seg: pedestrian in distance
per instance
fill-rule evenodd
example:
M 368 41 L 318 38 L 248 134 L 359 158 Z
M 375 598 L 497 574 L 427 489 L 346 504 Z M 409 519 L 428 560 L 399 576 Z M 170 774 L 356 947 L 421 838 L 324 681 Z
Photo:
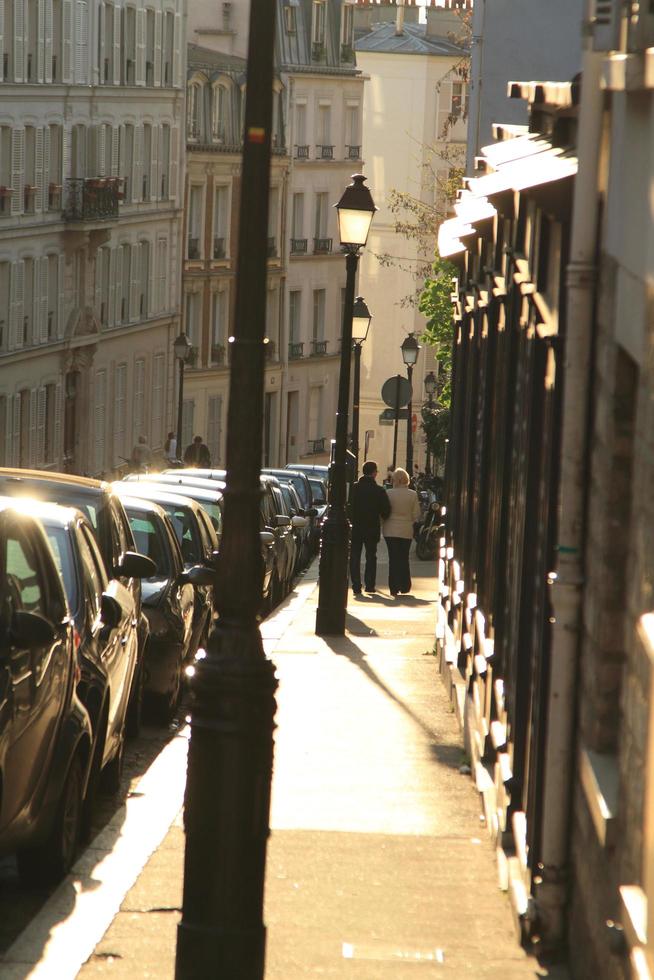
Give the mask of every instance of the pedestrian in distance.
M 174 432 L 170 431 L 167 435 L 167 438 L 164 445 L 164 457 L 168 462 L 172 463 L 177 461 L 177 440 Z
M 420 518 L 421 510 L 417 493 L 409 487 L 409 475 L 406 470 L 399 468 L 393 472 L 393 487 L 386 492 L 390 503 L 390 514 L 383 522 L 383 532 L 389 554 L 389 591 L 394 598 L 401 593 L 409 593 L 412 587 L 409 563 L 409 554 L 414 532 L 414 523 Z
M 144 435 L 140 435 L 137 442 L 132 451 L 129 462 L 131 470 L 140 471 L 145 470 L 150 465 L 152 453 L 150 448 Z
M 350 575 L 353 593 L 357 595 L 361 594 L 361 551 L 365 547 L 365 560 L 364 581 L 366 593 L 374 593 L 376 589 L 377 548 L 380 538 L 381 520 L 387 517 L 391 511 L 387 493 L 376 481 L 378 470 L 376 462 L 369 460 L 364 463 L 361 477 L 352 487 L 350 506 L 352 529 L 350 559 Z
M 189 466 L 201 468 L 211 468 L 211 459 L 209 450 L 203 441 L 202 436 L 196 435 L 184 452 L 184 463 Z

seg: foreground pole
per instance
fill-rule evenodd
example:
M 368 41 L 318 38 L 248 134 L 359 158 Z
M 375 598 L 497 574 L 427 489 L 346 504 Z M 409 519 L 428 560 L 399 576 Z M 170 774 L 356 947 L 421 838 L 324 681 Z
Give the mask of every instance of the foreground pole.
M 353 346 L 354 356 L 353 402 L 352 411 L 352 451 L 355 457 L 355 470 L 354 475 L 355 481 L 358 477 L 359 445 L 360 394 L 361 357 L 362 349 L 362 344 L 354 342 Z
M 177 936 L 176 980 L 263 980 L 265 957 L 265 927 L 263 923 L 263 900 L 271 789 L 276 678 L 273 664 L 265 658 L 257 618 L 261 603 L 262 567 L 259 533 L 260 472 L 262 440 L 267 239 L 275 20 L 275 0 L 251 0 L 239 243 L 237 263 L 235 324 L 230 369 L 224 528 L 214 598 L 220 617 L 210 636 L 205 658 L 198 660 L 192 684 L 193 702 L 184 820 L 186 833 L 183 914 Z

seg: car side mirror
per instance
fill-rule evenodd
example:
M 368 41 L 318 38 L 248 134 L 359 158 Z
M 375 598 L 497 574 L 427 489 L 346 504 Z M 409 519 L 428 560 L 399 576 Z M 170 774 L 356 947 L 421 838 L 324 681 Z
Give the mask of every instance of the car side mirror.
M 101 619 L 104 626 L 110 629 L 114 629 L 119 626 L 123 615 L 123 611 L 119 602 L 112 596 L 104 592 L 101 597 L 100 610 Z
M 180 574 L 178 578 L 178 584 L 183 584 L 190 583 L 196 586 L 209 586 L 214 584 L 215 580 L 215 571 L 205 565 L 194 565 Z
M 305 511 L 306 516 L 312 518 L 317 517 L 318 515 L 318 510 L 314 507 L 312 507 Z
M 31 649 L 49 645 L 54 642 L 56 634 L 52 624 L 39 614 L 21 610 L 17 610 L 12 617 L 12 623 L 10 634 L 14 643 L 19 646 Z
M 280 527 L 290 527 L 292 522 L 291 518 L 288 515 L 278 514 L 275 519 L 275 526 L 279 528 Z
M 274 534 L 270 531 L 260 531 L 259 535 L 261 543 L 269 546 L 273 544 L 275 539 Z
M 114 575 L 118 577 L 137 578 L 149 578 L 157 575 L 157 570 L 155 562 L 146 556 L 136 552 L 128 551 L 124 552 L 118 565 L 114 566 Z
M 291 523 L 293 528 L 297 529 L 306 527 L 308 522 L 307 518 L 303 516 L 293 516 Z

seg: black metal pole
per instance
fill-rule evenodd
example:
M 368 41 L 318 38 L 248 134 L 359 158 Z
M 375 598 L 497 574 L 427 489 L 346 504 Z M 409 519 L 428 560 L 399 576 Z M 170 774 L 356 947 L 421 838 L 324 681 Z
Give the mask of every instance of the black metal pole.
M 413 450 L 412 427 L 412 383 L 413 365 L 407 365 L 407 370 L 409 386 L 409 399 L 407 409 L 408 414 L 407 419 L 407 435 L 406 458 L 406 468 L 410 479 L 413 479 Z
M 394 433 L 393 450 L 392 469 L 395 470 L 397 463 L 397 451 L 398 435 L 399 421 L 400 399 L 400 389 L 401 375 L 396 375 L 396 389 L 395 412 Z
M 178 393 L 177 433 L 176 451 L 178 460 L 183 458 L 182 436 L 183 416 L 183 400 L 184 378 L 184 371 L 185 365 L 183 359 L 178 358 L 179 366 Z
M 346 451 L 352 339 L 352 321 L 356 272 L 359 258 L 357 250 L 349 250 L 346 255 L 346 283 L 342 330 L 338 404 L 334 457 L 330 468 L 329 501 L 327 516 L 322 529 L 319 568 L 319 597 L 316 618 L 316 634 L 321 635 L 343 635 L 345 630 L 348 580 L 349 535 L 350 527 L 346 512 Z
M 358 476 L 359 440 L 360 388 L 361 355 L 362 353 L 362 343 L 355 342 L 353 345 L 354 355 L 353 405 L 352 418 L 352 451 L 355 457 L 355 480 Z
M 263 921 L 263 900 L 271 789 L 276 680 L 273 665 L 265 656 L 257 620 L 262 598 L 262 563 L 259 534 L 260 474 L 262 442 L 268 210 L 273 82 L 273 48 L 276 4 L 267 0 L 251 0 L 244 147 L 242 162 L 234 338 L 230 360 L 230 388 L 228 418 L 224 531 L 216 580 L 215 602 L 220 616 L 209 637 L 205 659 L 198 660 L 192 686 L 191 730 L 184 818 L 186 833 L 183 912 L 177 935 L 176 980 L 204 980 L 208 977 L 244 980 L 261 980 L 264 975 L 266 930 Z
M 426 477 L 431 475 L 431 460 L 429 436 L 429 427 L 428 425 L 426 435 L 426 449 L 425 472 Z M 430 391 L 428 395 L 428 403 L 429 417 L 431 420 L 431 410 L 433 406 L 433 397 Z

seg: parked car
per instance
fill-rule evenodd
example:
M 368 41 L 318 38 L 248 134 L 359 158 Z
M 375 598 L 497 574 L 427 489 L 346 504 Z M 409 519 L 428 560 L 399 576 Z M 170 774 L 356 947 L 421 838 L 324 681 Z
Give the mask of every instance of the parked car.
M 169 472 L 164 473 L 150 473 L 147 478 L 147 482 L 155 483 L 170 487 L 177 487 L 176 491 L 197 501 L 207 513 L 213 525 L 219 544 L 222 533 L 223 482 L 219 481 L 186 475 L 179 476 Z M 124 478 L 124 482 L 144 482 L 144 478 L 135 474 L 130 474 Z
M 30 500 L 19 504 L 40 520 L 44 529 L 63 583 L 74 626 L 80 674 L 76 693 L 88 712 L 92 727 L 93 748 L 83 832 L 88 833 L 95 793 L 102 777 L 103 789 L 112 794 L 119 791 L 129 697 L 138 660 L 137 632 L 133 629 L 134 609 L 130 592 L 116 580 L 108 581 L 104 563 L 90 525 L 79 510 Z
M 154 570 L 150 561 L 144 556 L 137 553 L 129 523 L 119 498 L 106 482 L 65 474 L 35 470 L 0 468 L 0 494 L 13 497 L 28 496 L 77 508 L 87 517 L 96 537 L 109 579 L 115 579 L 129 591 L 134 605 L 134 616 L 132 625 L 138 635 L 138 664 L 132 680 L 127 720 L 127 735 L 137 735 L 140 724 L 143 680 L 142 665 L 148 630 L 147 620 L 142 611 L 141 578 L 151 576 Z
M 318 551 L 323 524 L 326 518 L 328 507 L 328 492 L 326 480 L 323 480 L 320 476 L 307 473 L 312 490 L 313 500 L 313 504 L 317 512 L 312 528 L 312 542 L 314 551 Z
M 308 476 L 319 476 L 327 485 L 329 477 L 329 466 L 322 464 L 313 464 L 287 463 L 284 469 L 293 470 L 305 473 Z
M 304 515 L 301 503 L 293 484 L 280 481 L 280 490 L 284 501 L 285 513 L 289 514 L 292 520 L 292 526 L 296 544 L 296 552 L 295 573 L 299 572 L 306 567 L 311 557 L 312 549 L 310 522 Z
M 300 471 L 284 469 L 278 469 L 266 468 L 261 471 L 265 474 L 269 474 L 274 475 L 277 479 L 292 482 L 302 503 L 302 506 L 307 517 L 314 518 L 316 514 L 310 513 L 313 509 L 313 498 L 310 484 L 307 475 Z
M 92 729 L 88 713 L 75 694 L 78 669 L 73 625 L 60 576 L 44 530 L 39 520 L 11 501 L 0 502 L 0 854 L 16 853 L 20 875 L 30 881 L 54 882 L 67 873 L 75 858 L 91 761 Z
M 282 591 L 285 596 L 291 589 L 299 558 L 298 546 L 292 516 L 283 495 L 281 486 L 278 482 L 277 485 L 271 484 L 271 489 L 276 511 L 274 519 L 279 539 L 283 545 L 283 560 L 280 566 L 280 575 L 282 582 Z
M 172 522 L 162 507 L 153 501 L 125 495 L 124 504 L 133 534 L 140 551 L 154 561 L 155 573 L 142 581 L 143 605 L 150 627 L 144 666 L 145 693 L 157 718 L 165 722 L 170 721 L 179 703 L 182 690 L 183 666 L 192 654 L 193 617 L 195 600 L 193 584 L 206 584 L 212 574 L 205 566 L 194 566 L 185 571 L 181 550 Z
M 164 509 L 171 521 L 181 549 L 185 570 L 201 565 L 215 573 L 215 563 L 218 553 L 218 540 L 212 524 L 203 508 L 194 499 L 175 493 L 176 488 L 154 483 L 127 483 L 117 482 L 113 485 L 121 497 L 137 495 L 157 503 Z M 206 584 L 195 584 L 193 626 L 188 656 L 192 660 L 198 648 L 206 642 L 213 611 L 213 579 L 207 575 Z

